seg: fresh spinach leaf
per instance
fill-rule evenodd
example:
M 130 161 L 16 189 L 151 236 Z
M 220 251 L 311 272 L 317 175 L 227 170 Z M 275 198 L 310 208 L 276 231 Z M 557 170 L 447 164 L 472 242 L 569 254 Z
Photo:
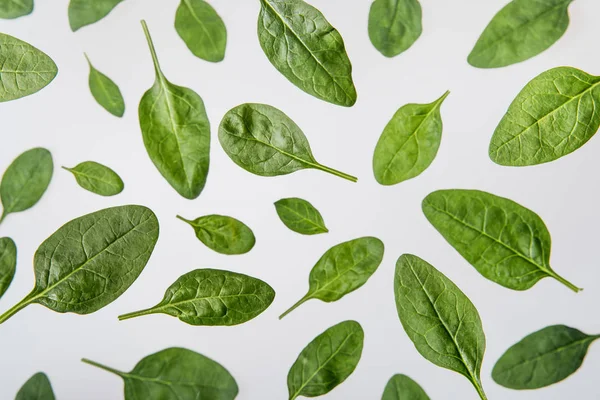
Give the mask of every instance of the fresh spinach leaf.
M 1 223 L 8 214 L 26 210 L 35 205 L 40 199 L 46 190 L 52 177 L 53 171 L 53 163 L 51 154 L 48 150 L 41 148 L 33 148 L 19 155 L 9 166 L 5 172 L 0 183 L 0 197 L 3 207 L 3 212 L 0 218 Z
M 15 400 L 56 400 L 48 377 L 43 372 L 38 372 L 29 379 L 21 388 L 17 394 Z
M 157 218 L 151 210 L 137 204 L 104 209 L 75 219 L 61 227 L 40 245 L 34 256 L 35 287 L 24 299 L 0 316 L 0 324 L 28 305 L 37 303 L 60 313 L 72 312 L 79 314 L 93 313 L 114 301 L 135 281 L 147 263 L 158 239 L 159 227 Z
M 228 370 L 215 361 L 191 350 L 180 348 L 168 348 L 143 358 L 134 368 L 131 372 L 122 372 L 87 359 L 82 359 L 83 362 L 117 375 L 125 381 L 124 400 L 163 400 L 167 399 L 190 400 L 232 400 L 238 395 L 238 387 L 235 380 Z
M 357 178 L 325 166 L 317 162 L 314 157 L 307 139 L 299 127 L 285 114 L 272 106 L 261 104 L 246 103 L 233 108 L 224 116 L 219 128 L 219 140 L 224 150 L 237 165 L 254 174 L 262 176 L 275 176 L 289 174 L 299 170 L 310 168 L 317 169 L 351 181 L 356 182 Z
M 5 19 L 13 19 L 30 14 L 33 10 L 34 6 L 33 0 L 0 0 L 0 18 Z
M 310 272 L 309 281 L 309 289 L 306 295 L 278 318 L 281 319 L 309 299 L 317 299 L 327 302 L 337 301 L 346 295 L 363 286 L 380 265 L 384 252 L 384 246 L 380 239 L 373 237 L 364 237 L 341 243 L 329 249 L 319 260 Z
M 408 104 L 400 108 L 386 126 L 376 146 L 373 158 L 373 169 L 376 180 L 383 185 L 393 185 L 417 176 L 423 172 L 434 160 L 441 142 L 442 128 L 442 121 L 440 113 L 441 104 L 449 94 L 448 90 L 442 97 L 429 104 Z
M 0 61 L 1 59 L 0 70 L 0 102 L 5 102 L 21 98 L 35 93 L 47 86 L 54 79 L 58 72 L 58 68 L 52 59 L 40 50 L 21 40 L 6 34 L 0 32 Z
M 8 237 L 0 238 L 0 298 L 2 297 L 10 285 L 15 275 L 17 259 L 17 250 L 14 241 Z
M 282 222 L 291 230 L 298 233 L 306 235 L 314 235 L 329 232 L 319 211 L 309 202 L 303 199 L 297 198 L 284 198 L 274 203 L 278 215 Z
M 480 378 L 480 371 L 486 343 L 480 317 L 475 307 L 468 298 L 453 282 L 427 262 L 414 255 L 404 254 L 397 261 L 395 274 L 394 289 L 398 314 L 405 331 L 421 355 L 435 365 L 458 372 L 471 381 L 481 399 L 486 400 Z
M 400 374 L 395 374 L 388 382 L 383 393 L 382 400 L 430 400 L 429 396 L 425 392 L 416 382 L 406 375 Z
M 540 164 L 552 161 L 571 153 L 581 147 L 598 131 L 600 124 L 600 113 L 596 111 L 600 106 L 600 78 L 571 67 L 558 67 L 542 73 L 527 84 L 517 96 L 494 132 L 489 148 L 489 157 L 497 164 L 509 166 L 524 166 Z
M 228 216 L 216 215 L 207 215 L 193 220 L 189 220 L 177 215 L 177 218 L 189 224 L 194 230 L 198 239 L 208 247 L 213 250 L 221 254 L 234 255 L 247 253 L 255 246 L 255 237 L 251 229 L 239 220 Z
M 497 13 L 485 29 L 469 56 L 468 61 L 471 65 L 480 68 L 498 68 L 521 62 L 538 55 L 553 45 L 567 30 L 569 23 L 568 7 L 573 0 L 513 0 Z
M 538 389 L 561 381 L 577 371 L 584 359 L 589 347 L 600 335 L 587 335 L 576 329 L 561 325 L 554 325 L 542 329 L 527 336 L 507 350 L 499 359 L 493 369 L 492 376 L 495 382 L 505 387 L 513 389 Z
M 288 384 L 289 400 L 295 400 L 298 396 L 315 397 L 328 393 L 348 378 L 356 368 L 360 359 L 363 347 L 364 337 L 364 331 L 358 322 L 352 320 L 342 322 L 329 328 L 314 339 L 304 348 L 290 369 L 287 380 Z
M 78 184 L 83 188 L 91 192 L 104 196 L 111 196 L 121 193 L 125 185 L 117 173 L 108 167 L 92 161 L 85 161 L 72 168 L 62 167 L 64 169 L 72 173 L 75 177 Z
M 542 278 L 552 277 L 577 293 L 580 289 L 557 274 L 550 266 L 551 237 L 541 218 L 532 211 L 508 199 L 481 191 L 456 189 L 435 191 L 425 198 L 422 205 L 423 211 L 428 220 L 459 253 L 485 277 L 505 287 L 515 290 L 528 290 Z
M 174 85 L 167 80 L 160 67 L 154 46 L 147 27 L 145 21 L 141 21 L 147 39 L 154 64 L 156 78 L 153 87 L 146 92 L 139 103 L 139 119 L 145 146 L 149 156 L 161 174 L 174 189 L 182 196 L 188 199 L 194 199 L 198 197 L 205 185 L 209 168 L 210 144 L 210 126 L 203 102 L 200 96 L 190 89 Z
M 219 62 L 224 59 L 227 39 L 227 32 L 226 27 L 223 21 L 211 5 L 207 2 L 203 0 L 182 0 L 177 10 L 175 20 L 175 27 L 177 32 L 194 55 L 207 61 L 214 62 Z
M 223 270 L 205 269 L 198 269 L 183 275 L 179 278 L 168 288 L 162 301 L 155 306 L 147 309 L 119 316 L 119 320 L 124 320 L 145 315 L 162 313 L 176 317 L 183 322 L 193 325 L 220 326 L 229 326 L 241 324 L 254 318 L 267 309 L 274 299 L 275 291 L 266 283 L 256 278 L 241 274 Z
M 372 4 L 370 9 L 368 25 L 368 31 L 371 42 L 378 51 L 387 57 L 393 57 L 398 55 L 410 48 L 422 33 L 422 11 L 421 6 L 418 0 L 375 0 Z
M 108 77 L 93 67 L 86 53 L 85 56 L 90 68 L 89 81 L 89 88 L 95 100 L 106 110 L 113 115 L 119 117 L 123 116 L 125 109 L 125 104 L 119 87 Z
M 327 102 L 348 107 L 354 105 L 357 99 L 357 95 L 352 78 L 352 67 L 346 52 L 343 40 L 338 31 L 328 22 L 320 11 L 301 0 L 261 0 L 261 9 L 258 20 L 258 35 L 261 46 L 266 56 L 276 69 L 295 85 L 307 93 Z
M 69 23 L 73 32 L 83 27 L 97 22 L 110 13 L 117 5 L 124 0 L 70 0 L 68 10 Z

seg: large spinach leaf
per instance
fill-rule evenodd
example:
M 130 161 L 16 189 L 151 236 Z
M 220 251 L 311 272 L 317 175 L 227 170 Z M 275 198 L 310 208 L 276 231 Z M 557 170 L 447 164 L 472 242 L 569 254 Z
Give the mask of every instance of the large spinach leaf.
M 34 6 L 34 0 L 2 0 L 0 3 L 0 18 L 5 19 L 13 19 L 30 14 L 33 10 Z
M 85 161 L 72 168 L 62 167 L 64 169 L 72 173 L 75 177 L 78 184 L 83 188 L 91 192 L 104 196 L 112 196 L 120 193 L 124 188 L 124 183 L 118 174 L 107 166 L 91 161 Z
M 29 379 L 21 388 L 17 394 L 15 400 L 56 400 L 48 377 L 43 372 L 38 372 Z
M 69 23 L 72 31 L 76 31 L 81 28 L 99 21 L 111 12 L 117 5 L 124 0 L 70 0 L 68 10 Z
M 177 215 L 177 218 L 189 224 L 194 230 L 198 239 L 208 247 L 216 252 L 229 255 L 243 254 L 249 252 L 254 246 L 256 240 L 252 230 L 242 222 L 232 217 L 219 215 L 207 215 L 193 220 L 189 220 Z
M 293 231 L 301 234 L 310 235 L 325 233 L 329 232 L 319 211 L 309 202 L 303 199 L 297 198 L 283 198 L 274 203 L 278 215 L 281 220 L 287 227 Z
M 400 374 L 395 374 L 388 382 L 383 393 L 382 400 L 430 400 L 429 396 L 425 392 L 416 382 L 406 375 Z
M 17 259 L 17 249 L 13 240 L 8 237 L 0 238 L 0 298 L 2 297 L 10 285 L 15 275 Z
M 203 0 L 182 0 L 177 10 L 175 20 L 175 27 L 179 35 L 193 54 L 202 59 L 213 62 L 218 62 L 224 60 L 227 38 L 227 33 L 225 25 L 223 21 L 211 5 L 207 2 Z
M 368 31 L 371 42 L 377 50 L 387 57 L 393 57 L 398 55 L 410 48 L 422 33 L 422 11 L 421 6 L 418 0 L 375 0 L 372 4 L 370 9 L 368 25 Z
M 88 81 L 90 90 L 95 100 L 106 110 L 113 115 L 118 117 L 122 117 L 125 111 L 125 104 L 119 87 L 108 77 L 93 67 L 86 53 L 85 55 L 86 59 L 90 68 L 90 72 Z

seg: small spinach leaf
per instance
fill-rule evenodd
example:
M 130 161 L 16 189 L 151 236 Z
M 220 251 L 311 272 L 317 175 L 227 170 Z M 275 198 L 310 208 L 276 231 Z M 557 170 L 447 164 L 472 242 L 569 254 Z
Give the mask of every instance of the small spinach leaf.
M 561 381 L 575 372 L 581 365 L 592 342 L 598 339 L 600 335 L 587 335 L 576 329 L 561 325 L 554 325 L 542 329 L 527 336 L 507 350 L 500 358 L 495 365 L 492 372 L 492 376 L 495 382 L 505 387 L 518 390 L 529 389 L 538 389 Z
M 312 299 L 317 299 L 327 302 L 337 301 L 346 295 L 363 286 L 380 265 L 384 252 L 384 246 L 380 239 L 373 237 L 364 237 L 341 243 L 329 249 L 319 260 L 310 272 L 309 281 L 309 289 L 306 295 L 279 317 L 281 319 L 306 301 Z
M 183 275 L 179 278 L 168 288 L 162 301 L 155 306 L 147 309 L 119 316 L 119 320 L 124 320 L 150 314 L 162 313 L 176 317 L 183 322 L 193 325 L 218 326 L 229 326 L 241 324 L 254 318 L 267 309 L 275 297 L 275 291 L 266 283 L 256 278 L 241 274 L 223 270 L 205 269 L 198 269 Z
M 91 161 L 85 161 L 72 168 L 62 167 L 64 169 L 72 173 L 81 187 L 91 192 L 104 196 L 112 196 L 120 193 L 124 188 L 124 184 L 118 174 L 110 168 L 98 163 Z
M 428 220 L 457 251 L 485 277 L 505 287 L 515 290 L 528 290 L 542 278 L 552 277 L 576 292 L 581 290 L 554 272 L 550 266 L 551 237 L 541 218 L 532 211 L 508 199 L 481 191 L 456 189 L 435 191 L 425 198 L 422 205 L 423 211 Z
M 416 382 L 406 375 L 400 374 L 395 374 L 388 382 L 383 393 L 382 400 L 430 400 L 429 396 L 425 392 Z
M 368 31 L 371 42 L 378 51 L 387 57 L 393 57 L 398 55 L 410 48 L 422 33 L 422 11 L 421 6 L 418 0 L 375 0 L 372 4 L 370 9 L 368 25 Z
M 0 317 L 0 324 L 28 305 L 37 303 L 60 313 L 72 312 L 79 314 L 93 313 L 114 301 L 135 281 L 147 263 L 157 241 L 159 229 L 158 220 L 152 211 L 146 207 L 135 205 L 130 205 L 104 209 L 75 219 L 62 226 L 39 246 L 34 257 L 35 286 L 31 293 Z
M 122 372 L 87 359 L 82 359 L 83 362 L 117 375 L 125 381 L 124 400 L 163 400 L 167 399 L 190 400 L 234 400 L 238 393 L 238 386 L 232 375 L 223 366 L 209 358 L 187 349 L 179 348 L 168 348 L 143 358 L 134 368 L 131 372 Z
M 8 237 L 0 238 L 0 298 L 2 297 L 10 285 L 15 275 L 17 259 L 17 250 L 14 241 Z
M 86 53 L 85 56 L 90 68 L 89 81 L 89 87 L 92 94 L 96 101 L 106 110 L 113 115 L 118 117 L 122 117 L 125 111 L 125 104 L 119 87 L 108 77 L 93 67 Z
M 298 233 L 306 235 L 314 235 L 329 232 L 319 211 L 309 202 L 303 199 L 297 198 L 284 198 L 274 203 L 278 215 L 282 222 L 291 230 Z
M 46 374 L 38 372 L 29 379 L 21 388 L 17 394 L 15 400 L 56 400 L 49 380 Z
M 351 181 L 356 182 L 357 178 L 325 166 L 317 162 L 314 157 L 307 139 L 299 127 L 285 114 L 279 110 L 269 105 L 249 103 L 240 105 L 228 111 L 221 122 L 219 129 L 219 140 L 224 150 L 235 163 L 249 172 L 262 176 L 275 176 L 289 174 L 299 170 L 310 168 L 317 169 Z
M 34 6 L 33 0 L 2 0 L 0 3 L 0 18 L 5 19 L 13 19 L 30 14 L 33 10 Z
M 262 49 L 273 66 L 295 85 L 307 93 L 327 102 L 348 107 L 354 105 L 357 99 L 357 94 L 352 79 L 352 67 L 346 52 L 343 40 L 338 31 L 328 22 L 320 11 L 301 0 L 261 0 L 261 9 L 258 20 L 258 36 Z
M 110 13 L 117 5 L 124 0 L 70 0 L 68 11 L 69 23 L 73 32 L 83 27 L 97 22 Z
M 394 285 L 397 312 L 404 329 L 421 355 L 434 364 L 461 374 L 471 381 L 482 400 L 486 399 L 480 380 L 480 371 L 485 349 L 485 338 L 480 317 L 475 307 L 468 298 L 453 282 L 427 262 L 414 255 L 404 254 L 397 260 Z
M 304 348 L 292 366 L 287 377 L 289 396 L 289 400 L 294 400 L 299 396 L 314 397 L 326 394 L 345 381 L 352 373 L 358 364 L 362 353 L 364 337 L 364 332 L 360 324 L 355 321 L 345 321 L 329 328 L 314 339 Z
M 188 199 L 194 199 L 198 197 L 205 185 L 209 169 L 210 143 L 210 126 L 203 102 L 200 96 L 190 89 L 174 85 L 167 80 L 160 67 L 154 46 L 147 27 L 145 21 L 141 21 L 148 43 L 154 64 L 156 78 L 153 87 L 144 94 L 139 105 L 139 119 L 145 146 L 149 156 L 161 174 L 174 189 L 182 196 Z
M 434 160 L 441 142 L 442 128 L 442 121 L 440 113 L 441 104 L 450 93 L 446 92 L 442 97 L 430 104 L 407 104 L 399 109 L 385 128 L 376 146 L 373 158 L 373 169 L 376 180 L 383 185 L 393 185 L 417 176 L 423 172 Z
M 48 150 L 41 148 L 35 148 L 27 151 L 18 156 L 10 165 L 5 172 L 0 183 L 0 198 L 2 202 L 3 212 L 0 218 L 0 223 L 8 214 L 26 210 L 35 205 L 40 199 L 46 190 L 52 177 L 53 171 L 53 163 L 51 154 Z
M 218 253 L 230 255 L 243 254 L 249 252 L 255 244 L 255 237 L 251 229 L 239 220 L 228 216 L 216 215 L 208 215 L 192 220 L 188 220 L 180 216 L 176 217 L 189 224 L 194 230 L 198 239 L 208 247 Z
M 218 62 L 224 60 L 227 38 L 227 33 L 225 25 L 223 21 L 211 5 L 203 0 L 182 0 L 177 10 L 175 20 L 175 27 L 179 35 L 193 54 L 198 57 L 207 61 L 214 62 Z

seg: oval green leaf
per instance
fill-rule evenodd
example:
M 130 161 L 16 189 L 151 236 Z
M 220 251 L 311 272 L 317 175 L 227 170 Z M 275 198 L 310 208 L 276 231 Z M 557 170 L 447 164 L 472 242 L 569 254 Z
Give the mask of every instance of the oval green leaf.
M 8 237 L 0 238 L 0 299 L 9 287 L 15 275 L 17 259 L 17 249 L 13 240 Z
M 155 214 L 148 208 L 136 204 L 105 209 L 74 219 L 61 227 L 40 245 L 34 256 L 35 287 L 24 299 L 0 316 L 0 324 L 28 305 L 37 303 L 60 313 L 70 312 L 80 314 L 93 313 L 114 301 L 135 281 L 146 265 L 158 239 L 159 227 Z
M 64 169 L 72 173 L 75 177 L 78 184 L 83 188 L 98 195 L 107 196 L 112 196 L 121 193 L 125 185 L 117 173 L 108 167 L 92 161 L 85 161 L 72 168 L 62 167 Z
M 249 252 L 255 245 L 255 237 L 251 229 L 242 222 L 232 217 L 219 215 L 208 215 L 191 220 L 188 220 L 180 216 L 176 217 L 192 226 L 196 234 L 197 238 L 209 248 L 221 254 L 234 255 L 243 254 Z
M 188 400 L 234 400 L 238 393 L 238 386 L 232 375 L 223 366 L 209 358 L 187 349 L 179 348 L 168 348 L 143 358 L 134 368 L 131 372 L 122 372 L 87 359 L 82 359 L 83 362 L 117 375 L 125 381 L 124 400 L 163 400 L 167 399 Z
M 29 379 L 21 388 L 17 394 L 15 400 L 56 400 L 49 380 L 46 374 L 38 372 Z
M 524 166 L 540 164 L 553 161 L 573 152 L 585 144 L 600 128 L 600 114 L 596 111 L 600 106 L 600 78 L 571 67 L 558 67 L 542 73 L 527 84 L 511 104 L 506 114 L 500 122 L 494 133 L 489 146 L 489 157 L 497 164 L 509 166 Z
M 404 329 L 421 355 L 435 365 L 458 372 L 468 378 L 474 386 L 482 400 L 486 399 L 481 383 L 480 374 L 486 343 L 480 317 L 475 307 L 468 298 L 453 282 L 427 262 L 414 255 L 404 254 L 397 260 L 394 284 L 397 312 Z
M 27 151 L 18 156 L 10 165 L 5 172 L 0 183 L 0 198 L 2 202 L 3 212 L 0 218 L 0 223 L 8 214 L 26 210 L 35 205 L 40 199 L 46 190 L 52 177 L 53 171 L 53 164 L 52 157 L 49 151 L 43 148 L 35 148 Z
M 205 269 L 198 269 L 183 275 L 168 288 L 162 301 L 155 306 L 147 309 L 119 316 L 119 320 L 124 320 L 145 315 L 162 313 L 176 317 L 183 322 L 192 325 L 219 326 L 229 326 L 241 324 L 254 318 L 267 309 L 274 299 L 275 291 L 266 283 L 256 278 L 241 274 L 223 270 Z
M 5 19 L 13 19 L 30 14 L 33 10 L 34 4 L 33 0 L 4 0 L 0 2 L 0 18 Z
M 382 54 L 387 57 L 393 57 L 398 55 L 410 48 L 422 33 L 422 11 L 421 6 L 418 0 L 375 0 L 372 4 L 370 9 L 368 25 L 368 31 L 371 42 L 376 49 Z
M 199 196 L 206 182 L 209 168 L 210 144 L 210 125 L 203 102 L 200 96 L 190 89 L 171 84 L 165 77 L 161 70 L 151 37 L 144 21 L 141 22 L 144 29 L 154 64 L 156 78 L 153 87 L 146 92 L 139 103 L 139 120 L 146 149 L 152 161 L 161 174 L 174 189 L 183 197 L 189 199 L 194 199 Z
M 72 31 L 76 31 L 82 27 L 92 24 L 99 21 L 111 12 L 117 5 L 124 0 L 70 0 L 68 10 L 69 23 Z
M 309 289 L 306 295 L 278 318 L 281 319 L 305 302 L 311 299 L 317 299 L 327 302 L 336 301 L 363 286 L 379 266 L 383 258 L 384 250 L 384 243 L 374 237 L 364 237 L 341 243 L 329 249 L 319 260 L 310 272 L 309 281 Z
M 496 363 L 492 371 L 492 377 L 496 383 L 508 388 L 521 390 L 542 388 L 563 380 L 578 370 L 581 365 L 592 342 L 598 339 L 600 335 L 587 335 L 576 329 L 561 325 L 554 325 L 542 329 L 527 336 L 507 350 Z
M 440 113 L 441 104 L 449 94 L 448 90 L 442 97 L 430 104 L 408 104 L 400 108 L 386 126 L 376 146 L 373 158 L 373 169 L 376 180 L 383 185 L 393 185 L 415 177 L 422 173 L 432 163 L 436 156 L 441 142 L 442 128 L 442 121 Z
M 196 56 L 207 61 L 214 62 L 219 62 L 224 59 L 227 40 L 227 32 L 225 24 L 218 14 L 210 4 L 203 0 L 182 0 L 177 10 L 175 20 L 175 28 L 177 32 L 191 52 Z
M 494 68 L 503 67 L 524 61 L 541 53 L 553 45 L 565 32 L 569 24 L 568 7 L 573 0 L 545 0 L 541 1 L 521 0 L 513 0 L 495 15 L 482 34 L 468 57 L 468 61 L 472 66 L 480 68 Z
M 550 266 L 551 241 L 550 234 L 541 218 L 532 211 L 508 199 L 481 191 L 453 189 L 433 192 L 423 200 L 422 208 L 427 219 L 458 252 L 485 277 L 505 287 L 515 290 L 528 290 L 542 278 L 552 277 L 576 292 L 581 290 L 554 272 Z
M 247 171 L 260 176 L 275 176 L 289 174 L 299 170 L 310 168 L 320 170 L 351 181 L 356 182 L 357 178 L 325 166 L 317 162 L 314 157 L 307 139 L 301 129 L 285 114 L 279 110 L 269 105 L 247 103 L 233 108 L 224 116 L 219 128 L 219 140 L 224 150 L 235 163 Z
M 335 104 L 348 107 L 354 105 L 357 99 L 357 95 L 352 78 L 352 66 L 346 52 L 343 40 L 338 31 L 328 22 L 320 11 L 301 0 L 261 0 L 261 9 L 258 20 L 258 35 L 261 46 L 265 54 L 274 67 L 291 82 L 305 92 L 322 100 Z
M 329 232 L 319 211 L 309 202 L 303 199 L 297 198 L 284 198 L 274 203 L 278 215 L 282 222 L 291 230 L 298 233 L 306 235 L 314 235 Z
M 400 374 L 395 374 L 388 382 L 383 393 L 382 400 L 430 400 L 429 396 L 425 392 L 416 382 L 406 375 Z
M 113 115 L 118 117 L 122 117 L 125 111 L 125 104 L 119 87 L 108 77 L 93 67 L 86 53 L 85 56 L 90 68 L 89 81 L 89 88 L 95 100 L 106 110 Z

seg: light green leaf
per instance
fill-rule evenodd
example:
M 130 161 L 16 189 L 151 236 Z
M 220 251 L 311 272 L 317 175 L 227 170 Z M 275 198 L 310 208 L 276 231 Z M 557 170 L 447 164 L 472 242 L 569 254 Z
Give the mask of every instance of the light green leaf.
M 188 220 L 180 216 L 176 217 L 189 224 L 194 230 L 198 239 L 208 247 L 218 253 L 230 255 L 243 254 L 248 252 L 254 247 L 255 241 L 255 237 L 252 231 L 247 225 L 236 219 L 228 216 L 214 215 L 208 215 L 192 220 Z
M 306 235 L 314 235 L 329 232 L 319 211 L 308 201 L 298 198 L 284 198 L 274 203 L 278 215 L 283 223 L 290 229 L 295 232 Z
M 383 393 L 382 400 L 430 400 L 430 399 L 423 389 L 413 380 L 408 376 L 401 374 L 395 374 L 388 382 Z
M 214 62 L 218 62 L 224 59 L 227 40 L 227 33 L 225 25 L 223 21 L 211 5 L 207 2 L 203 0 L 182 0 L 177 10 L 175 20 L 175 27 L 179 35 L 193 54 L 198 57 L 207 61 Z
M 371 42 L 377 50 L 387 57 L 394 57 L 409 49 L 422 33 L 422 11 L 421 6 L 418 0 L 375 0 L 371 6 L 369 15 L 368 30 Z
M 110 113 L 118 117 L 122 117 L 125 111 L 125 104 L 119 87 L 108 77 L 94 68 L 86 54 L 85 56 L 88 62 L 90 68 L 89 83 L 90 91 L 97 102 Z
M 17 394 L 15 400 L 56 400 L 49 380 L 45 373 L 38 372 L 29 379 L 21 388 Z
M 15 275 L 17 259 L 17 249 L 13 240 L 8 237 L 0 238 L 0 299 L 9 287 Z
M 124 0 L 70 0 L 68 11 L 69 23 L 73 32 L 83 27 L 97 22 L 110 13 L 117 5 Z
M 101 164 L 91 161 L 87 161 L 79 164 L 75 167 L 71 168 L 62 167 L 66 170 L 72 173 L 81 187 L 96 194 L 104 196 L 112 196 L 121 193 L 124 187 L 124 183 L 116 172 L 109 168 Z
M 34 6 L 33 0 L 0 0 L 0 18 L 5 19 L 13 19 L 30 14 L 33 10 Z

